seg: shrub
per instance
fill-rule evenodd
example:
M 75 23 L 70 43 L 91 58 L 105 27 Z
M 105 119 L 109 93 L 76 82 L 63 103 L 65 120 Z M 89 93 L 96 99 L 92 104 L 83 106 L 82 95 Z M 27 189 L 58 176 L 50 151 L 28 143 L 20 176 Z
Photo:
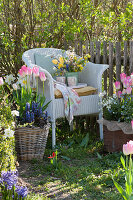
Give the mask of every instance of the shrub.
M 15 169 L 15 153 L 14 142 L 15 144 L 14 135 L 14 124 L 13 117 L 11 113 L 11 106 L 5 101 L 7 100 L 1 99 L 0 110 L 0 171 L 4 170 L 6 171 L 10 169 L 12 170 Z

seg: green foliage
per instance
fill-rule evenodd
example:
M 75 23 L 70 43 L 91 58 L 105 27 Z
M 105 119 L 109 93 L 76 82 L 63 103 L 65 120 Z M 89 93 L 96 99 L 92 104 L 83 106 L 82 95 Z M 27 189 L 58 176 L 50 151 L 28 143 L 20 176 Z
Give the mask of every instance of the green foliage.
M 11 129 L 14 129 L 13 124 L 13 118 L 11 114 L 11 109 L 9 104 L 8 104 L 3 100 L 0 105 L 0 171 L 4 170 L 8 170 L 11 169 L 11 170 L 15 169 L 15 151 L 14 147 L 15 145 L 14 137 L 6 138 L 3 137 L 4 133 L 4 130 L 8 128 L 9 127 L 11 127 Z
M 126 166 L 125 163 L 124 159 L 121 155 L 121 162 L 125 170 L 125 188 L 124 190 L 120 184 L 119 184 L 113 179 L 114 184 L 118 190 L 119 192 L 125 200 L 132 200 L 133 198 L 133 193 L 132 195 L 133 187 L 132 189 L 133 185 L 133 178 L 132 180 L 133 173 L 132 162 L 131 153 L 130 156 L 129 161 L 127 155 L 126 157 Z
M 77 145 L 72 145 L 72 147 L 69 147 L 61 145 L 61 147 L 58 151 L 58 163 L 62 163 L 56 170 L 49 162 L 48 157 L 51 151 L 47 149 L 45 153 L 44 161 L 31 161 L 30 164 L 28 163 L 27 171 L 26 175 L 24 169 L 21 174 L 23 178 L 27 178 L 28 182 L 29 182 L 30 186 L 36 190 L 36 193 L 40 193 L 41 190 L 45 196 L 39 198 L 42 199 L 46 196 L 53 199 L 53 195 L 57 199 L 62 198 L 62 195 L 69 198 L 78 200 L 82 199 L 93 200 L 91 199 L 105 200 L 109 200 L 107 199 L 113 200 L 115 199 L 122 200 L 121 196 L 115 188 L 114 184 L 112 180 L 112 174 L 116 181 L 123 186 L 124 182 L 124 175 L 120 161 L 120 157 L 121 153 L 117 153 L 107 154 L 103 153 L 102 148 L 96 148 L 102 145 L 98 141 L 92 144 L 90 142 L 87 148 L 82 148 Z M 97 151 L 101 155 L 101 159 L 97 157 Z
M 115 97 L 113 98 L 110 97 L 106 102 L 108 101 L 109 103 L 109 99 L 113 101 L 110 103 L 110 107 L 106 106 L 104 109 L 104 118 L 108 120 L 112 120 L 120 122 L 131 122 L 131 121 L 133 117 L 133 100 L 132 102 L 131 97 L 127 97 L 123 100 L 125 101 L 119 101 L 121 100 Z
M 1 72 L 8 73 L 8 74 L 12 73 L 17 75 L 18 70 L 22 63 L 22 53 L 26 50 L 31 48 L 40 47 L 49 47 L 64 48 L 64 41 L 71 41 L 71 43 L 75 45 L 74 40 L 80 40 L 84 41 L 87 39 L 88 41 L 97 39 L 100 40 L 117 41 L 128 40 L 132 39 L 132 23 L 133 7 L 132 3 L 124 0 L 120 1 L 104 1 L 104 4 L 100 1 L 86 0 L 81 0 L 73 1 L 69 0 L 57 1 L 53 0 L 45 1 L 22 1 L 18 0 L 16 4 L 16 0 L 9 1 L 1 0 L 0 5 L 0 47 L 0 58 Z

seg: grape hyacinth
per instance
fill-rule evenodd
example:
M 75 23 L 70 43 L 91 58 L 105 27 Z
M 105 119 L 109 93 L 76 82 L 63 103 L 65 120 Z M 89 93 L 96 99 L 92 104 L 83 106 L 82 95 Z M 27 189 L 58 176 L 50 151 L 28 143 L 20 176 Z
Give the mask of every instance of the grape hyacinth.
M 47 124 L 48 115 L 47 112 L 43 113 L 43 110 L 41 106 L 39 106 L 39 104 L 34 101 L 31 103 L 31 107 L 30 105 L 27 101 L 25 108 L 25 112 L 23 116 L 23 119 L 24 123 L 30 123 L 34 122 L 34 125 L 42 127 L 46 124 Z
M 11 190 L 14 184 L 15 187 L 16 186 L 18 178 L 18 172 L 16 171 L 9 171 L 5 172 L 7 171 L 2 171 L 1 173 L 0 184 L 4 184 L 5 185 L 7 189 Z
M 18 195 L 18 197 L 23 197 L 21 198 L 27 197 L 28 191 L 27 192 L 27 187 L 17 186 L 15 190 Z
M 31 119 L 31 122 L 35 121 L 34 120 L 34 112 L 31 112 L 31 117 L 30 115 Z
M 32 110 L 34 113 L 35 105 L 35 101 L 33 101 L 32 104 Z
M 18 172 L 16 171 L 2 171 L 1 174 L 0 183 L 2 196 L 3 198 L 3 200 L 5 199 L 6 200 L 7 198 L 11 200 L 15 200 L 22 199 L 24 200 L 28 193 L 27 191 L 27 187 L 18 186 L 17 184 L 18 178 Z
M 26 111 L 30 111 L 30 103 L 27 102 L 26 105 L 26 109 L 25 107 Z
M 31 121 L 30 112 L 28 110 L 26 113 L 26 122 L 30 123 Z

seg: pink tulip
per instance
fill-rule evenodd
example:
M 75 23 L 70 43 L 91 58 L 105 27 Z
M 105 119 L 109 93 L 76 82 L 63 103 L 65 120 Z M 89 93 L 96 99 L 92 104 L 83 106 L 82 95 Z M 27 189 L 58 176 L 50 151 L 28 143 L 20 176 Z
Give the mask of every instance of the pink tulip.
M 33 73 L 35 77 L 38 77 L 39 75 L 39 67 L 33 67 Z
M 124 88 L 125 88 L 129 87 L 129 83 L 128 79 L 125 79 L 123 82 L 123 84 Z
M 20 70 L 18 72 L 21 77 L 24 77 L 25 75 L 22 69 L 18 69 Z
M 125 95 L 127 93 L 126 89 L 123 89 L 122 94 Z
M 133 119 L 131 122 L 132 129 L 133 131 Z
M 44 72 L 40 72 L 39 76 L 40 76 L 41 81 L 45 81 L 46 79 L 45 73 Z
M 126 74 L 125 73 L 121 73 L 120 76 L 121 81 L 123 82 L 125 80 L 126 76 Z
M 24 74 L 27 75 L 28 75 L 28 70 L 26 66 L 24 65 L 20 68 L 22 69 Z
M 126 94 L 131 94 L 132 90 L 132 88 L 131 87 L 127 87 L 126 92 L 128 93 Z
M 116 94 L 118 98 L 120 98 L 122 94 L 121 90 L 120 92 L 119 90 Z
M 116 89 L 120 89 L 120 82 L 118 81 L 115 82 L 115 87 Z
M 123 147 L 123 153 L 126 155 L 133 154 L 133 141 L 129 140 L 131 141 L 127 142 L 127 144 L 124 144 Z
M 27 67 L 28 75 L 32 75 L 32 69 L 29 67 Z
M 127 76 L 126 79 L 128 79 L 128 80 L 132 78 L 129 76 Z
M 3 78 L 1 76 L 0 79 L 0 86 L 4 84 Z
M 133 87 L 133 72 L 131 75 L 131 84 Z

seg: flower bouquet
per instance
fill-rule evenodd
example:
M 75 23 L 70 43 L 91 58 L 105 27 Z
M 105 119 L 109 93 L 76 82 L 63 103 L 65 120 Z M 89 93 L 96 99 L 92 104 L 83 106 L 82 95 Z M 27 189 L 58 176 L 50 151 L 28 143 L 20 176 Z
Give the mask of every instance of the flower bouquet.
M 19 77 L 16 83 L 13 84 L 13 98 L 14 104 L 16 108 L 19 112 L 19 116 L 17 116 L 16 120 L 16 124 L 17 124 L 15 133 L 16 145 L 16 150 L 18 154 L 18 157 L 22 160 L 29 160 L 33 158 L 42 158 L 44 154 L 44 150 L 46 145 L 50 125 L 48 121 L 48 115 L 46 111 L 45 113 L 45 110 L 50 102 L 49 101 L 46 105 L 45 103 L 44 88 L 44 81 L 46 80 L 46 76 L 43 72 L 39 72 L 39 68 L 35 66 L 33 69 L 30 68 L 23 65 L 19 71 Z M 43 94 L 38 94 L 38 81 L 39 77 L 43 84 Z M 31 82 L 33 82 L 32 86 Z M 36 84 L 36 89 L 35 87 Z
M 122 148 L 122 144 L 126 143 L 128 139 L 129 140 L 132 139 L 133 135 L 132 122 L 133 124 L 133 72 L 129 77 L 128 75 L 127 77 L 125 73 L 121 73 L 120 76 L 121 82 L 117 81 L 114 83 L 115 87 L 115 91 L 114 92 L 113 97 L 105 97 L 105 93 L 100 94 L 103 98 L 102 97 L 102 102 L 100 102 L 100 106 L 103 111 L 103 115 L 104 119 L 102 120 L 98 120 L 99 123 L 101 123 L 106 126 L 109 131 L 108 133 L 107 142 L 109 146 L 109 141 L 111 141 L 111 145 L 114 146 L 114 150 L 108 150 L 111 151 L 115 151 L 115 145 L 116 145 L 117 150 Z M 118 138 L 114 145 L 114 141 L 112 141 L 112 134 L 113 134 L 113 137 Z M 107 134 L 107 130 L 106 129 L 104 136 L 104 142 L 105 142 Z M 114 133 L 111 134 L 111 131 Z M 121 136 L 121 132 L 122 130 L 122 134 Z M 115 132 L 118 131 L 118 133 Z M 120 137 L 117 136 L 119 135 Z
M 75 52 L 71 50 L 67 50 L 69 51 L 66 51 L 66 55 L 65 57 L 61 56 L 52 60 L 52 61 L 55 66 L 54 65 L 55 75 L 58 76 L 63 76 L 67 77 L 67 80 L 68 85 L 70 85 L 69 83 L 69 79 L 68 77 L 76 77 L 75 81 L 75 85 L 77 85 L 78 79 L 78 72 L 81 72 L 83 69 L 85 65 L 85 64 L 90 56 L 88 55 L 87 55 L 83 57 L 78 57 L 75 53 Z

